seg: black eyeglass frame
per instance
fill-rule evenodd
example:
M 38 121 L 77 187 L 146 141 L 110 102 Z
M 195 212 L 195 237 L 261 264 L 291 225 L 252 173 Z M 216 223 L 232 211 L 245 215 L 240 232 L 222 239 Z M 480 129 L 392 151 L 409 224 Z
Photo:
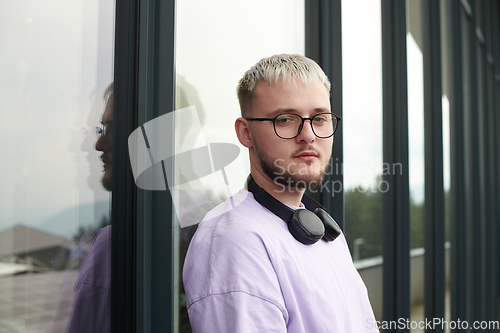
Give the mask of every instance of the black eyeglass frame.
M 243 118 L 249 121 L 272 121 L 274 130 L 276 135 L 280 138 L 285 139 L 292 139 L 297 137 L 301 133 L 305 120 L 309 120 L 311 128 L 315 136 L 319 138 L 324 139 L 329 138 L 334 135 L 337 129 L 339 121 L 342 119 L 331 112 L 322 112 L 324 113 L 319 113 L 310 118 L 304 118 L 297 114 L 293 113 L 282 113 L 272 118 L 251 118 L 249 117 Z M 276 129 L 275 120 L 279 117 L 288 114 L 297 116 L 301 119 L 301 123 L 299 127 L 296 135 L 292 137 L 286 138 L 279 135 Z M 315 117 L 322 114 L 328 114 L 332 115 L 332 123 L 334 118 L 337 120 L 334 127 L 331 135 L 324 137 L 317 135 L 315 131 L 313 126 L 312 121 Z
M 98 137 L 104 136 L 107 140 L 109 138 L 109 134 L 112 129 L 112 124 L 108 124 L 106 125 L 96 126 L 95 128 L 95 132 Z

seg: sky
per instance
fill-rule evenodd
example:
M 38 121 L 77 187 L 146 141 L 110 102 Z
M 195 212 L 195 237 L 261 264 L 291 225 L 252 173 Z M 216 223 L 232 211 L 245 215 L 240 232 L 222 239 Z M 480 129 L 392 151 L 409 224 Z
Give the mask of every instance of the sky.
M 342 1 L 342 34 L 343 88 L 343 117 L 341 123 L 344 135 L 344 188 L 352 188 L 360 185 L 366 188 L 379 187 L 375 182 L 377 175 L 382 173 L 382 67 L 381 44 L 381 25 L 380 2 L 367 0 Z
M 53 0 L 41 2 L 34 0 L 4 2 L 0 11 L 0 38 L 2 45 L 0 56 L 0 108 L 0 149 L 2 153 L 0 199 L 0 228 L 17 223 L 35 226 L 64 209 L 99 200 L 108 200 L 110 195 L 101 188 L 100 179 L 102 172 L 98 154 L 94 149 L 95 136 L 92 128 L 99 124 L 104 105 L 102 95 L 105 88 L 112 80 L 114 2 L 93 0 L 71 1 Z M 74 215 L 78 216 L 79 212 L 75 207 Z
M 382 89 L 381 20 L 380 1 L 366 0 L 343 0 L 342 5 L 343 88 L 343 115 L 342 124 L 344 131 L 344 188 L 352 188 L 359 185 L 368 188 L 380 185 L 373 180 L 382 172 Z M 408 32 L 407 39 L 409 150 L 409 169 L 410 195 L 417 204 L 424 201 L 425 180 L 424 149 L 423 83 L 423 59 L 422 52 L 412 35 Z M 449 172 L 449 104 L 445 95 L 443 96 L 443 131 L 444 187 L 449 190 L 450 177 Z

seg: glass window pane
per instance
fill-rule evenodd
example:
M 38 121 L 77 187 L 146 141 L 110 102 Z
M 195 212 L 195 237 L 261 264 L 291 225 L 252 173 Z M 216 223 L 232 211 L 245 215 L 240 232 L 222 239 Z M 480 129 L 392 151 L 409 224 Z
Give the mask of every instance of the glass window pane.
M 110 193 L 102 187 L 103 164 L 100 158 L 103 151 L 96 151 L 95 127 L 100 125 L 105 105 L 104 92 L 113 79 L 114 2 L 93 0 L 72 2 L 23 0 L 15 2 L 3 2 L 0 11 L 2 50 L 0 54 L 0 130 L 2 155 L 0 201 L 0 332 L 64 332 L 72 309 L 74 288 L 79 268 L 87 253 L 94 234 L 98 229 L 110 223 Z
M 451 317 L 450 282 L 451 258 L 450 247 L 450 225 L 451 217 L 450 213 L 451 207 L 450 193 L 451 179 L 451 162 L 450 129 L 451 125 L 450 114 L 450 99 L 453 95 L 452 88 L 454 83 L 450 82 L 453 75 L 451 63 L 450 59 L 454 56 L 451 45 L 453 36 L 451 28 L 451 21 L 452 17 L 450 7 L 446 2 L 442 2 L 440 8 L 441 30 L 441 52 L 442 72 L 442 87 L 443 91 L 442 102 L 443 140 L 443 178 L 445 206 L 444 212 L 445 224 L 445 260 L 446 264 L 445 273 L 446 288 L 445 301 L 445 320 L 450 321 Z
M 229 144 L 239 152 L 237 158 L 221 170 L 183 186 L 177 186 L 172 191 L 176 213 L 182 225 L 194 225 L 201 221 L 206 212 L 243 187 L 246 178 L 250 171 L 247 150 L 239 143 L 234 130 L 234 122 L 241 115 L 236 95 L 236 86 L 246 70 L 262 58 L 280 53 L 293 53 L 304 54 L 304 16 L 304 2 L 299 0 L 289 1 L 266 1 L 238 2 L 226 0 L 215 5 L 211 2 L 197 0 L 177 1 L 176 50 L 176 110 L 195 105 L 196 113 L 179 112 L 176 121 L 176 145 L 183 144 L 182 149 L 210 143 L 220 143 Z M 182 287 L 182 262 L 195 227 L 186 226 L 177 230 L 178 234 L 175 239 L 179 240 L 178 262 L 176 268 L 179 290 L 179 332 L 186 332 L 190 330 Z M 228 186 L 224 179 L 226 175 L 228 179 Z
M 393 167 L 383 167 L 382 160 L 382 66 L 381 33 L 381 1 L 365 0 L 347 0 L 342 2 L 343 115 L 342 122 L 344 133 L 344 162 L 345 216 L 345 233 L 355 264 L 367 287 L 376 319 L 382 320 L 382 195 L 388 189 L 382 178 L 383 172 L 393 172 Z
M 425 186 L 424 124 L 424 107 L 423 62 L 421 26 L 421 15 L 420 2 L 409 0 L 407 9 L 408 13 L 407 52 L 408 84 L 408 113 L 409 159 L 410 205 L 411 249 L 410 256 L 411 264 L 410 268 L 411 294 L 411 320 L 417 322 L 424 319 L 424 228 L 423 224 L 424 212 Z

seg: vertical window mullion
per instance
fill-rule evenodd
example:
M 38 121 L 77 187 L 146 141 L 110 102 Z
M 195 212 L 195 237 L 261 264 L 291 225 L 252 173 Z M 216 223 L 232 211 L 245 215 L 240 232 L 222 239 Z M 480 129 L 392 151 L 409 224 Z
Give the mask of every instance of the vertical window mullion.
M 422 23 L 424 79 L 424 116 L 426 120 L 424 129 L 425 153 L 425 216 L 424 220 L 425 240 L 425 271 L 424 275 L 425 293 L 425 318 L 444 318 L 445 284 L 445 254 L 444 249 L 445 237 L 444 214 L 443 158 L 442 115 L 441 39 L 440 34 L 440 2 L 425 0 L 422 3 Z
M 332 98 L 331 99 L 331 111 L 342 118 L 342 66 L 341 29 L 342 25 L 341 16 L 341 0 L 328 1 L 324 0 L 318 0 L 314 1 L 306 1 L 306 56 L 316 61 L 324 71 L 331 83 Z M 336 130 L 330 168 L 324 180 L 329 185 L 327 191 L 316 194 L 312 193 L 307 193 L 321 202 L 337 222 L 342 229 L 344 229 L 344 190 L 342 186 L 340 190 L 332 188 L 336 184 L 343 184 L 343 175 L 342 171 L 343 161 L 343 127 L 341 123 Z
M 468 320 L 471 321 L 479 320 L 482 307 L 481 303 L 480 268 L 480 246 L 481 240 L 478 225 L 481 220 L 479 179 L 478 124 L 477 116 L 478 100 L 478 95 L 477 88 L 478 84 L 477 73 L 477 49 L 476 22 L 474 10 L 476 3 L 472 0 L 462 0 L 461 3 L 465 14 L 462 27 L 462 34 L 469 45 L 463 45 L 464 59 L 464 77 L 463 86 L 464 96 L 468 96 L 464 103 L 465 144 L 466 190 L 466 207 L 467 234 L 468 234 L 466 255 L 467 267 L 468 315 Z
M 137 126 L 136 112 L 137 108 L 137 35 L 138 14 L 137 2 L 133 0 L 116 1 L 115 46 L 114 96 L 114 110 L 120 110 L 114 112 L 113 123 L 114 128 L 113 137 L 114 146 L 113 151 L 113 177 L 112 216 L 111 277 L 111 332 L 135 332 L 135 320 L 136 250 L 136 189 L 129 161 L 127 140 L 129 135 Z
M 466 220 L 465 171 L 464 140 L 463 103 L 462 90 L 463 82 L 461 30 L 461 3 L 454 1 L 449 2 L 450 24 L 449 30 L 451 35 L 449 58 L 450 63 L 449 80 L 451 94 L 450 99 L 450 195 L 450 303 L 451 321 L 464 320 L 467 315 L 467 284 L 466 280 L 467 272 L 466 260 L 462 260 L 466 257 Z
M 382 0 L 382 51 L 383 73 L 383 162 L 392 166 L 399 162 L 402 166 L 402 174 L 392 174 L 384 175 L 384 179 L 389 185 L 389 190 L 384 194 L 383 203 L 383 233 L 384 237 L 383 252 L 383 321 L 396 321 L 400 318 L 410 318 L 410 218 L 408 152 L 408 129 L 406 33 L 406 5 L 405 1 Z
M 137 222 L 138 234 L 137 263 L 138 267 L 137 298 L 140 305 L 137 309 L 137 332 L 173 332 L 175 324 L 175 312 L 174 301 L 175 297 L 174 216 L 171 196 L 166 179 L 164 179 L 166 190 L 159 191 L 138 190 L 137 206 L 138 210 Z M 140 0 L 139 53 L 138 93 L 138 124 L 142 125 L 175 109 L 174 33 L 175 29 L 175 0 Z M 165 142 L 158 142 L 159 138 L 148 138 L 150 145 L 164 144 L 174 146 L 174 123 L 170 128 L 162 128 L 162 138 L 169 137 Z M 173 163 L 173 159 L 166 159 L 163 163 Z M 168 171 L 173 167 L 164 166 Z

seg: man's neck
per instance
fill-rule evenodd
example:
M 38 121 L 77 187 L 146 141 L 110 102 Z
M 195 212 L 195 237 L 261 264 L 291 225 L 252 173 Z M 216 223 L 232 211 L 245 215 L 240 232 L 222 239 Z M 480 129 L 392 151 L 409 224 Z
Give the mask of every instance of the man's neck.
M 285 204 L 297 207 L 299 207 L 303 196 L 306 189 L 298 189 L 277 183 L 273 181 L 259 170 L 255 168 L 251 168 L 251 173 L 253 178 L 258 185 L 268 193 L 279 201 Z

